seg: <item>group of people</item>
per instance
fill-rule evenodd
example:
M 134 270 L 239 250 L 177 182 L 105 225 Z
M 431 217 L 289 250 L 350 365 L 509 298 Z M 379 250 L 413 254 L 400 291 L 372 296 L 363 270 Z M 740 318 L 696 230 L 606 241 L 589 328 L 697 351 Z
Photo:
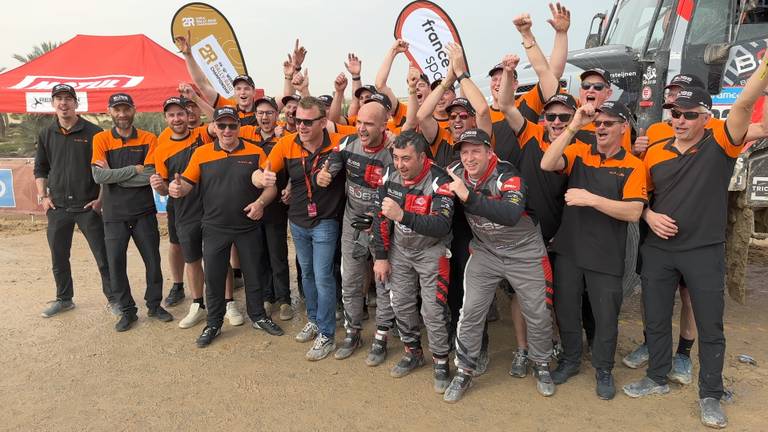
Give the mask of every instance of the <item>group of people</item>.
M 176 305 L 184 299 L 183 276 L 185 272 L 193 300 L 180 328 L 207 321 L 196 346 L 207 347 L 220 335 L 225 317 L 232 326 L 245 322 L 232 296 L 236 286 L 245 285 L 246 312 L 254 328 L 278 337 L 285 332 L 271 317 L 276 304 L 284 321 L 294 318 L 289 286 L 288 228 L 294 243 L 307 322 L 294 339 L 311 343 L 306 359 L 349 358 L 362 344 L 367 299 L 376 299 L 375 329 L 365 363 L 377 367 L 387 359 L 389 337 L 400 337 L 405 350 L 389 375 L 399 378 L 426 364 L 421 335 L 423 322 L 432 359 L 434 390 L 448 402 L 457 402 L 488 366 L 488 316 L 499 287 L 510 296 L 517 348 L 509 374 L 524 378 L 531 371 L 541 395 L 550 396 L 581 369 L 585 328 L 599 399 L 612 399 L 616 392 L 613 376 L 629 223 L 642 222 L 640 260 L 645 343 L 623 360 L 629 367 L 649 366 L 645 377 L 622 388 L 630 398 L 668 393 L 668 380 L 690 384 L 693 335 L 699 335 L 701 420 L 708 426 L 724 427 L 727 421 L 719 401 L 723 395 L 724 250 L 728 183 L 735 160 L 745 142 L 768 135 L 766 126 L 749 123 L 752 108 L 768 84 L 765 60 L 747 83 L 724 122 L 711 117 L 712 101 L 702 82 L 692 75 L 677 75 L 668 84 L 664 107 L 670 117 L 639 134 L 629 108 L 611 98 L 611 72 L 596 68 L 583 71 L 578 98 L 563 92 L 559 80 L 565 66 L 570 12 L 560 4 L 550 5 L 555 44 L 548 60 L 533 36 L 531 17 L 525 13 L 514 19 L 526 55 L 540 82 L 529 91 L 517 95 L 517 55 L 508 55 L 489 70 L 491 105 L 469 75 L 461 46 L 447 45 L 449 64 L 445 78 L 434 82 L 413 67 L 407 72 L 408 102 L 400 101 L 386 82 L 395 59 L 409 47 L 398 39 L 386 55 L 372 85 L 362 85 L 360 59 L 348 54 L 345 69 L 334 81 L 334 95 L 310 96 L 308 74 L 300 72 L 307 52 L 298 43 L 283 65 L 285 84 L 282 98 L 257 97 L 254 81 L 246 75 L 235 77 L 233 99 L 217 94 L 194 61 L 187 38 L 176 38 L 195 84 L 185 84 L 161 106 L 168 126 L 159 137 L 133 126 L 135 107 L 129 93 L 111 95 L 108 110 L 114 126 L 105 132 L 76 114 L 76 90 L 64 83 L 51 89 L 57 119 L 39 138 L 34 169 L 40 202 L 46 211 L 57 298 L 42 314 L 47 318 L 74 307 L 69 255 L 74 224 L 84 233 L 98 264 L 108 308 L 120 317 L 115 330 L 127 331 L 138 318 L 127 275 L 126 249 L 132 238 L 145 264 L 147 316 L 166 322 L 174 319 L 163 307 L 158 225 L 152 191 L 168 196 L 169 251 L 174 283 L 165 305 Z M 680 289 L 686 325 L 673 361 L 671 324 L 674 294 Z M 344 337 L 336 342 L 336 313 L 339 300 L 343 306 Z M 346 116 L 341 111 L 350 77 L 353 96 Z M 448 358 L 453 351 L 456 368 L 452 372 Z

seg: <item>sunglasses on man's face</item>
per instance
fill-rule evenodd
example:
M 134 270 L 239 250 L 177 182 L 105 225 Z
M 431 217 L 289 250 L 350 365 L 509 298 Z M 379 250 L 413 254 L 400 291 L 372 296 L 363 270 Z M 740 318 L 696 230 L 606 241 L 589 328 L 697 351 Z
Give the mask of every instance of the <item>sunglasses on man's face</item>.
M 456 120 L 457 118 L 461 120 L 466 120 L 470 117 L 468 113 L 464 112 L 460 113 L 452 113 L 449 115 L 449 119 L 452 120 Z
M 594 88 L 594 90 L 599 91 L 601 91 L 607 87 L 608 86 L 604 83 L 582 82 L 580 87 L 584 90 L 590 90 L 590 88 Z
M 216 123 L 216 127 L 220 130 L 224 130 L 228 129 L 232 131 L 234 131 L 238 129 L 239 125 L 238 123 Z
M 314 119 L 303 119 L 296 117 L 295 116 L 295 121 L 297 125 L 303 124 L 303 125 L 307 127 L 311 127 L 316 121 L 322 119 L 323 117 L 324 116 L 320 116 Z
M 676 109 L 672 109 L 671 114 L 672 118 L 677 119 L 679 119 L 681 116 L 685 118 L 683 119 L 690 120 L 694 120 L 700 118 L 698 117 L 704 113 L 696 112 L 682 112 Z
M 572 114 L 566 113 L 557 114 L 553 113 L 549 113 L 545 114 L 545 116 L 546 121 L 553 122 L 557 119 L 559 119 L 562 123 L 566 123 L 570 121 Z
M 616 124 L 623 123 L 623 121 L 613 120 L 606 120 L 602 121 L 598 120 L 594 120 L 593 123 L 596 129 L 597 128 L 601 128 L 599 127 L 604 126 L 607 128 L 611 127 Z

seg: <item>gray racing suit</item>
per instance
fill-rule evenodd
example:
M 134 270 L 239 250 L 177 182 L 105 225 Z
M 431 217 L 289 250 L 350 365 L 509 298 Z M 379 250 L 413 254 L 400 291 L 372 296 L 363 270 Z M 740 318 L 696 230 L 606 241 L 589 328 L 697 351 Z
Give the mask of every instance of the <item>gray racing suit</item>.
M 456 340 L 456 363 L 459 368 L 470 371 L 474 370 L 481 347 L 482 336 L 487 314 L 499 282 L 506 278 L 517 294 L 526 324 L 530 359 L 535 362 L 549 362 L 552 350 L 552 322 L 546 301 L 546 288 L 552 286 L 552 272 L 539 227 L 530 216 L 525 213 L 526 186 L 513 164 L 499 160 L 494 154 L 485 173 L 476 183 L 469 179 L 460 162 L 447 168 L 463 179 L 470 192 L 464 206 L 466 216 L 474 237 L 470 243 L 471 255 L 465 267 L 463 305 L 460 314 Z
M 382 201 L 386 196 L 398 203 L 404 212 L 401 223 L 391 221 L 380 214 L 381 202 L 377 201 L 378 206 L 374 223 L 374 253 L 376 259 L 388 259 L 391 267 L 390 277 L 386 284 L 389 290 L 402 342 L 410 349 L 421 349 L 420 335 L 421 327 L 417 299 L 419 293 L 422 299 L 421 316 L 427 329 L 430 352 L 437 358 L 447 358 L 450 348 L 448 331 L 449 311 L 447 304 L 449 276 L 448 249 L 453 211 L 453 194 L 448 187 L 451 180 L 444 170 L 427 159 L 419 175 L 411 180 L 406 180 L 391 166 L 384 176 L 378 196 Z

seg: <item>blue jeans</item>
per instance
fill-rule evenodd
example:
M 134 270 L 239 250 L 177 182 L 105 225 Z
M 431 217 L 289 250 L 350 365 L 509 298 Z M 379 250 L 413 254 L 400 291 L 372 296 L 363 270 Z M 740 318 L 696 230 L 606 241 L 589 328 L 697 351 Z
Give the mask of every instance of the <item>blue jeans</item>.
M 290 226 L 298 260 L 302 271 L 302 283 L 305 296 L 305 302 L 309 321 L 317 324 L 321 334 L 330 338 L 334 338 L 336 326 L 335 314 L 336 302 L 336 282 L 334 278 L 333 267 L 335 250 L 339 233 L 339 224 L 336 220 L 325 219 L 313 228 L 303 228 L 291 222 Z

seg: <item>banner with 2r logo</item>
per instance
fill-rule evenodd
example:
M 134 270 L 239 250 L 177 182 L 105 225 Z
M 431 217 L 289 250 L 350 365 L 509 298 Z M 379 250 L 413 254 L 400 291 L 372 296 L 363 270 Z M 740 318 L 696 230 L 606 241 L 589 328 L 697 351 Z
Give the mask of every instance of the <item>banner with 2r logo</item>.
M 180 36 L 188 38 L 193 57 L 217 92 L 228 98 L 234 95 L 232 81 L 237 75 L 247 74 L 247 70 L 242 54 L 239 43 L 229 22 L 217 9 L 204 3 L 190 3 L 183 6 L 177 11 L 172 20 L 171 30 L 173 40 Z

